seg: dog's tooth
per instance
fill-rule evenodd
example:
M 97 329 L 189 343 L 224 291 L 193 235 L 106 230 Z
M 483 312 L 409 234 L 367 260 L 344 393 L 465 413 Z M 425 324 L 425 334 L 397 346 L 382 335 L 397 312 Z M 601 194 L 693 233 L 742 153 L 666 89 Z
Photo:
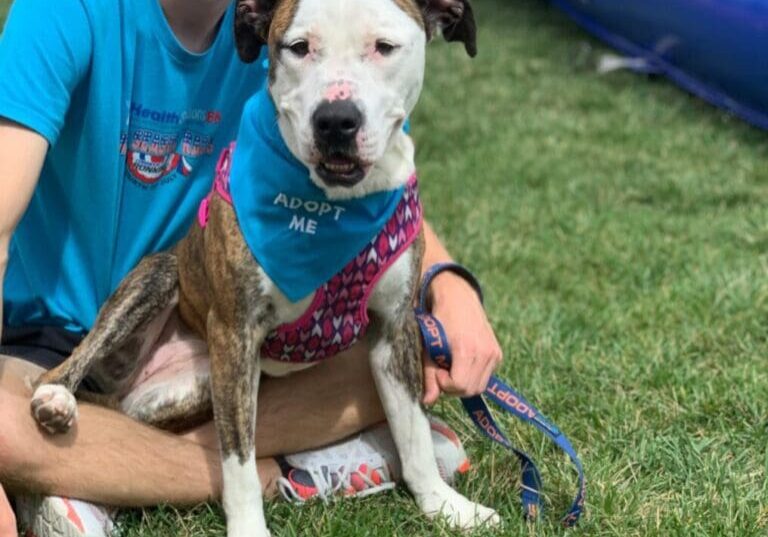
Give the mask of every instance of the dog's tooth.
M 355 166 L 355 163 L 338 163 L 328 162 L 324 164 L 325 168 L 332 172 L 337 173 L 348 173 L 354 170 Z

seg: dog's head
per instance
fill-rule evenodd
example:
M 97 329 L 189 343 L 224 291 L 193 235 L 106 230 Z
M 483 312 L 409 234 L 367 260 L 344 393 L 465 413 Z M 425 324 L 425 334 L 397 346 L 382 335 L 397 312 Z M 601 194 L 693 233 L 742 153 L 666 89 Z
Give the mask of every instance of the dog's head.
M 471 57 L 476 54 L 475 23 L 469 0 L 238 0 L 235 25 L 238 53 L 244 61 L 251 62 L 258 58 L 263 45 L 270 47 L 270 68 L 269 89 L 278 111 L 280 129 L 288 147 L 312 172 L 312 178 L 322 189 L 350 188 L 362 182 L 385 154 L 417 102 L 423 82 L 426 41 L 440 31 L 448 41 L 462 41 Z

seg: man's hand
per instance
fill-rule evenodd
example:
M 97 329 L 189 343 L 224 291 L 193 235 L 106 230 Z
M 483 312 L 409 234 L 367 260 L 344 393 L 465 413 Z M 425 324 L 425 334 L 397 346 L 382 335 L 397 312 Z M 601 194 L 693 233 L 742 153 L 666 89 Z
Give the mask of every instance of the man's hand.
M 450 272 L 443 272 L 436 277 L 431 284 L 432 302 L 432 314 L 443 324 L 452 352 L 453 363 L 450 371 L 439 368 L 429 357 L 425 355 L 424 374 L 424 391 L 423 402 L 428 405 L 434 404 L 442 393 L 462 397 L 469 397 L 483 393 L 491 376 L 502 360 L 502 352 L 476 291 L 460 277 Z
M 17 537 L 16 524 L 16 520 L 6 495 L 1 484 L 0 487 L 0 537 Z

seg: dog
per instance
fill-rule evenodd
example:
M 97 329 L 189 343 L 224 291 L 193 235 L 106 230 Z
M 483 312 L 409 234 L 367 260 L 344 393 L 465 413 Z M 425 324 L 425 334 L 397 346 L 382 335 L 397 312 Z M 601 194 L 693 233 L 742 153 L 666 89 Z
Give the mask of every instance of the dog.
M 240 159 L 239 145 L 219 161 L 215 190 L 220 193 L 207 198 L 201 220 L 172 251 L 146 257 L 126 278 L 102 308 L 91 331 L 64 364 L 42 375 L 35 385 L 31 408 L 40 425 L 53 434 L 69 431 L 78 416 L 74 394 L 85 375 L 95 375 L 106 392 L 120 395 L 135 381 L 152 332 L 176 305 L 183 320 L 206 340 L 210 355 L 210 374 L 201 374 L 163 399 L 134 400 L 122 408 L 137 419 L 171 429 L 213 412 L 220 442 L 223 470 L 223 499 L 229 537 L 268 536 L 255 460 L 256 395 L 261 374 L 282 375 L 309 364 L 265 359 L 273 345 L 279 355 L 284 341 L 275 342 L 275 328 L 303 319 L 318 293 L 289 298 L 248 242 L 238 200 L 231 200 L 226 174 L 244 178 L 259 164 Z M 246 63 L 258 60 L 263 46 L 269 45 L 268 106 L 272 106 L 280 136 L 293 157 L 308 170 L 311 183 L 323 192 L 327 199 L 310 207 L 339 219 L 343 210 L 335 206 L 349 200 L 366 200 L 381 193 L 405 190 L 397 206 L 413 214 L 420 206 L 401 206 L 407 197 L 413 203 L 414 146 L 402 129 L 422 90 L 426 43 L 440 31 L 448 41 L 462 41 L 470 56 L 476 53 L 474 16 L 467 0 L 239 0 L 236 6 L 235 38 L 239 55 Z M 421 342 L 412 307 L 419 281 L 424 238 L 420 226 L 366 291 L 363 317 L 367 317 L 372 371 L 401 461 L 403 478 L 423 513 L 430 517 L 443 517 L 452 526 L 465 529 L 499 522 L 499 516 L 491 509 L 469 501 L 442 481 L 433 454 L 429 425 L 419 399 L 422 387 Z M 295 224 L 305 234 L 314 232 L 318 222 L 311 220 Z M 232 153 L 246 173 L 234 174 L 230 168 Z

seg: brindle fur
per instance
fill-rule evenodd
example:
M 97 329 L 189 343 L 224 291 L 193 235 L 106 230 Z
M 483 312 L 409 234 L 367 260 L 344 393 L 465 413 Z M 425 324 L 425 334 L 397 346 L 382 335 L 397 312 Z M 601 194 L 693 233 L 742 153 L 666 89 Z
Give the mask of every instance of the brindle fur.
M 259 378 L 258 350 L 267 332 L 275 323 L 274 308 L 269 298 L 262 294 L 262 280 L 259 269 L 242 236 L 232 207 L 217 197 L 211 205 L 209 222 L 203 234 L 205 242 L 203 262 L 208 276 L 208 284 L 215 302 L 207 301 L 196 317 L 207 319 L 206 332 L 211 358 L 213 405 L 223 454 L 236 453 L 243 463 L 253 451 L 255 436 L 255 400 Z M 201 259 L 188 259 L 183 263 L 200 263 Z M 181 293 L 186 293 L 184 285 Z
M 417 5 L 416 0 L 394 0 L 395 4 L 419 24 L 423 28 L 425 25 L 425 21 L 423 13 L 421 8 Z
M 74 351 L 71 357 L 60 365 L 42 375 L 36 384 L 61 384 L 74 393 L 85 376 L 95 368 L 104 374 L 97 380 L 104 391 L 113 392 L 125 387 L 133 381 L 138 370 L 138 356 L 141 345 L 135 339 L 147 325 L 175 300 L 178 295 L 178 268 L 176 255 L 172 253 L 161 253 L 147 257 L 129 274 L 102 308 L 91 331 Z
M 181 432 L 186 431 L 193 427 L 210 421 L 213 417 L 210 384 L 209 376 L 201 376 L 194 380 L 195 387 L 179 398 L 168 398 L 162 391 L 153 390 L 131 407 L 124 410 L 128 415 L 137 420 L 159 428 L 173 432 Z M 91 401 L 98 404 L 99 400 Z
M 392 344 L 395 355 L 390 363 L 388 372 L 403 385 L 414 400 L 418 401 L 423 387 L 423 369 L 419 358 L 422 354 L 423 344 L 417 322 L 413 314 L 413 305 L 417 298 L 417 294 L 424 249 L 424 235 L 422 231 L 411 247 L 412 254 L 411 279 L 409 283 L 410 295 L 404 294 L 398 312 L 396 316 L 400 324 L 385 324 L 373 313 L 371 314 L 372 324 L 369 334 L 373 347 L 373 341 L 383 338 Z

